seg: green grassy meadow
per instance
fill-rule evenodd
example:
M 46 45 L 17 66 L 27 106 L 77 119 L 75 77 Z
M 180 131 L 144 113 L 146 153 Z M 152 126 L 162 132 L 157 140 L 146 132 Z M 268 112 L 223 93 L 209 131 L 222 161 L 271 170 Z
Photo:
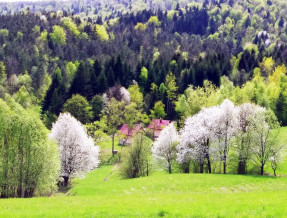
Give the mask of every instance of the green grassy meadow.
M 57 194 L 52 197 L 45 197 L 26 199 L 0 199 L 0 217 L 119 217 L 160 217 L 164 216 L 169 217 L 287 217 L 287 172 L 287 161 L 282 163 L 278 173 L 280 177 L 249 175 L 195 174 L 169 174 L 165 172 L 155 171 L 148 177 L 133 179 L 124 179 L 120 176 L 117 164 L 109 165 L 102 165 L 96 170 L 86 175 L 85 179 L 77 179 L 73 181 L 73 187 L 65 194 Z M 281 142 L 287 141 L 287 128 L 281 128 L 278 140 Z M 109 143 L 105 142 L 101 147 L 103 149 L 109 149 Z M 117 146 L 116 149 L 120 150 L 121 148 Z

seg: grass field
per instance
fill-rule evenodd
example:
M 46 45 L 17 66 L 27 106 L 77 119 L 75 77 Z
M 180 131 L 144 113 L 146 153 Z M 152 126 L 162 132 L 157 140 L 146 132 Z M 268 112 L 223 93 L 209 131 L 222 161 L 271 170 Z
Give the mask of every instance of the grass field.
M 149 177 L 134 179 L 122 179 L 117 173 L 116 166 L 102 166 L 97 170 L 87 175 L 85 179 L 75 180 L 75 186 L 69 191 L 68 196 L 61 196 L 45 198 L 19 199 L 4 199 L 0 200 L 0 217 L 155 217 L 159 216 L 178 217 L 281 217 L 287 217 L 287 177 L 276 178 L 272 177 L 228 175 L 186 174 L 175 174 L 169 175 L 163 172 L 156 172 Z
M 25 199 L 4 199 L 0 200 L 0 217 L 96 217 L 159 217 L 163 216 L 170 217 L 287 217 L 287 177 L 282 175 L 287 175 L 287 161 L 285 161 L 278 172 L 283 176 L 279 177 L 247 175 L 245 176 L 238 175 L 204 174 L 172 174 L 170 175 L 165 172 L 155 172 L 149 177 L 133 179 L 123 179 L 118 173 L 118 165 L 103 165 L 98 169 L 90 173 L 83 179 L 78 179 L 74 181 L 73 188 L 65 195 L 57 195 L 53 197 L 49 197 Z M 287 128 L 282 128 L 278 139 L 282 142 L 286 141 Z M 109 143 L 102 144 L 102 148 L 108 149 Z

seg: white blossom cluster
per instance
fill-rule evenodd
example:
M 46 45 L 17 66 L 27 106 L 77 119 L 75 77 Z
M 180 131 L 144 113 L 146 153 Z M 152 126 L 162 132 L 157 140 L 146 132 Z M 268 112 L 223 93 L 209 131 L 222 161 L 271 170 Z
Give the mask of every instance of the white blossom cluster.
M 64 113 L 59 116 L 58 120 L 54 123 L 50 134 L 50 138 L 54 139 L 58 142 L 60 149 L 61 171 L 61 176 L 64 177 L 82 176 L 84 172 L 87 172 L 94 169 L 98 166 L 100 162 L 99 157 L 99 147 L 94 145 L 92 138 L 88 136 L 86 130 L 82 124 L 68 113 Z
M 253 104 L 246 103 L 236 107 L 230 100 L 226 99 L 221 105 L 203 109 L 197 114 L 186 119 L 183 128 L 180 132 L 180 142 L 177 148 L 177 162 L 182 163 L 187 162 L 192 159 L 200 163 L 204 163 L 206 157 L 216 160 L 226 161 L 231 140 L 235 135 L 242 134 L 242 136 L 247 133 L 248 128 L 252 128 L 251 123 L 259 123 L 251 121 L 265 118 L 260 115 L 266 111 L 264 108 Z M 266 122 L 261 122 L 262 127 L 269 124 Z

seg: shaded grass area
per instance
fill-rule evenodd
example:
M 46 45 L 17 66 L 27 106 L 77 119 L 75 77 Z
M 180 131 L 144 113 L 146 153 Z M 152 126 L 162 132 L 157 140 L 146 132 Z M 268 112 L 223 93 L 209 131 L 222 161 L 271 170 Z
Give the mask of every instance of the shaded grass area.
M 209 174 L 174 174 L 170 175 L 164 172 L 155 172 L 149 177 L 133 179 L 122 179 L 118 174 L 114 166 L 102 166 L 101 168 L 88 174 L 85 179 L 79 179 L 75 181 L 75 186 L 69 192 L 69 196 L 62 196 L 46 198 L 18 199 L 6 199 L 0 200 L 0 217 L 114 217 L 158 217 L 162 216 L 173 217 L 248 217 L 282 217 L 287 216 L 287 177 L 276 178 L 265 176 L 250 176 Z

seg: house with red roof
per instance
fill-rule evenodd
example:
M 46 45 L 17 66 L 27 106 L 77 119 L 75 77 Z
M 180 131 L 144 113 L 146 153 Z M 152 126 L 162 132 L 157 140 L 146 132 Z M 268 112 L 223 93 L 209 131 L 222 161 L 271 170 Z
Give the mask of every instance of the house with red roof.
M 154 139 L 157 139 L 159 136 L 162 130 L 167 126 L 168 126 L 169 122 L 170 124 L 171 122 L 170 120 L 156 119 L 152 119 L 151 123 L 148 125 L 147 129 L 151 131 L 153 134 Z
M 133 137 L 142 129 L 143 129 L 141 124 L 137 124 L 133 129 L 128 128 L 128 126 L 127 124 L 123 124 L 123 125 L 120 130 L 120 136 L 119 145 L 128 145 L 132 144 Z
M 147 129 L 143 129 L 142 124 L 138 124 L 132 129 L 128 128 L 128 126 L 127 124 L 123 124 L 120 130 L 119 136 L 120 135 L 119 145 L 131 145 L 133 140 L 133 137 L 141 130 L 146 130 L 150 131 L 153 135 L 153 138 L 156 140 L 159 136 L 162 130 L 171 122 L 170 120 L 156 119 L 152 119 L 151 123 L 148 125 Z

